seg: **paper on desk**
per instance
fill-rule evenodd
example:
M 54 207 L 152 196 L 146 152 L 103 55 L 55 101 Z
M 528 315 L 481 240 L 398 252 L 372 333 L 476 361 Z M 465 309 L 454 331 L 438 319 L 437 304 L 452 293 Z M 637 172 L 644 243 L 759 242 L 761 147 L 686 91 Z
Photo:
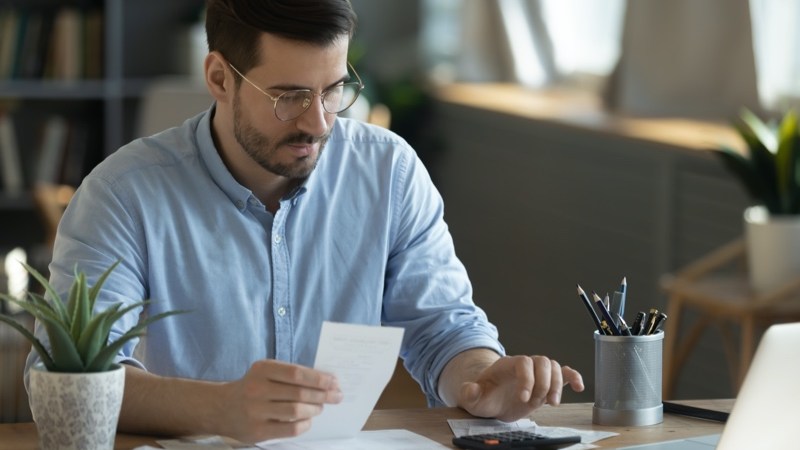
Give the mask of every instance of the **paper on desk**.
M 328 439 L 305 441 L 284 441 L 269 445 L 263 448 L 270 450 L 440 450 L 449 448 L 427 438 L 407 430 L 376 430 L 374 431 L 362 431 L 349 438 Z
M 287 441 L 265 444 L 264 448 L 270 450 L 439 450 L 448 448 L 422 436 L 406 430 L 377 430 L 375 431 L 362 431 L 350 438 L 325 439 L 308 441 Z M 162 440 L 157 442 L 165 449 L 172 450 L 258 450 L 257 448 L 238 445 L 229 445 L 225 438 L 215 437 L 199 439 L 186 438 L 174 440 Z M 162 450 L 158 447 L 143 446 L 134 450 Z
M 321 330 L 314 368 L 336 375 L 343 394 L 343 402 L 333 405 L 325 405 L 322 413 L 312 420 L 310 430 L 297 437 L 286 439 L 265 441 L 257 445 L 262 447 L 269 443 L 353 437 L 361 430 L 395 369 L 404 330 L 400 328 L 324 322 Z
M 577 435 L 581 436 L 581 443 L 564 448 L 564 450 L 576 450 L 598 448 L 591 443 L 617 435 L 620 433 L 591 430 L 582 430 L 564 427 L 555 427 L 539 426 L 533 421 L 527 418 L 518 420 L 514 422 L 504 422 L 494 419 L 448 419 L 448 422 L 454 435 L 458 437 L 469 434 L 479 434 L 513 430 L 529 430 L 541 434 L 555 437 L 571 435 Z

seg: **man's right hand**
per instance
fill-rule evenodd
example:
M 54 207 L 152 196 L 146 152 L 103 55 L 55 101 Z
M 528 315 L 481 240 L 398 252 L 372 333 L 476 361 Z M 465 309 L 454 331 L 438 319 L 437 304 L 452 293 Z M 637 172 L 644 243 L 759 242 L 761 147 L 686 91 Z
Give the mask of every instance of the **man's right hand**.
M 227 405 L 225 419 L 230 436 L 243 442 L 253 443 L 276 438 L 296 436 L 308 430 L 311 425 L 311 419 L 322 412 L 324 404 L 334 404 L 342 401 L 342 394 L 337 381 L 333 375 L 302 366 L 271 360 L 260 360 L 253 364 L 250 369 L 242 379 L 228 383 L 225 388 Z
M 119 431 L 167 436 L 213 434 L 226 436 L 248 443 L 299 435 L 310 428 L 312 418 L 320 414 L 324 404 L 339 403 L 343 397 L 335 376 L 306 367 L 272 360 L 261 360 L 254 363 L 242 379 L 229 382 L 216 382 L 159 376 L 131 366 L 126 366 L 125 392 L 119 423 Z

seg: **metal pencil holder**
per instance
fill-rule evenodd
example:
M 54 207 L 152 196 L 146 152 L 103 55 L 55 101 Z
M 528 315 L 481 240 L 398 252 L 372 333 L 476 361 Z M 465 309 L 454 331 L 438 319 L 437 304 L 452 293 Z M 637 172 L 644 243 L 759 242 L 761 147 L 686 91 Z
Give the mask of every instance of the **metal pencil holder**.
M 639 426 L 656 424 L 663 422 L 662 389 L 662 352 L 664 332 L 660 331 L 652 335 L 634 336 L 607 336 L 595 331 L 594 335 L 595 347 L 595 385 L 593 415 L 593 423 L 601 425 L 616 426 Z

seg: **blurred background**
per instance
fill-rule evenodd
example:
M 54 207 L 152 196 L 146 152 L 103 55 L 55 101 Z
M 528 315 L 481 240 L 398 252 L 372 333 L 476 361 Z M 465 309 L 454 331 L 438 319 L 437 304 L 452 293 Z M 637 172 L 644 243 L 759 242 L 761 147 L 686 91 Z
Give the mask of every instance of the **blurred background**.
M 769 120 L 798 105 L 800 91 L 800 3 L 792 0 L 495 0 L 351 0 L 360 18 L 349 56 L 367 85 L 362 120 L 370 110 L 386 107 L 383 123 L 414 145 L 444 199 L 446 215 L 459 255 L 472 277 L 475 301 L 486 310 L 510 353 L 545 354 L 582 371 L 589 387 L 584 394 L 566 394 L 566 401 L 593 401 L 594 327 L 576 293 L 576 284 L 601 295 L 616 290 L 624 276 L 629 286 L 627 320 L 637 311 L 669 308 L 662 282 L 671 274 L 743 233 L 742 210 L 752 203 L 741 186 L 707 150 L 723 145 L 743 149 L 730 124 L 745 107 Z M 176 125 L 211 105 L 201 74 L 205 50 L 201 0 L 82 0 L 9 0 L 0 7 L 0 251 L 45 269 L 59 209 L 90 168 L 128 141 Z M 693 341 L 670 398 L 735 397 L 737 387 L 735 343 L 741 331 L 723 322 L 709 321 Z M 26 406 L 18 375 L 27 347 L 0 325 L 0 422 L 25 418 Z M 670 319 L 665 324 L 666 333 L 686 334 L 694 314 L 689 310 L 680 326 Z M 3 289 L 18 289 L 13 268 L 3 272 Z M 403 391 L 397 397 L 415 404 L 421 398 Z M 389 398 L 385 406 L 405 405 Z

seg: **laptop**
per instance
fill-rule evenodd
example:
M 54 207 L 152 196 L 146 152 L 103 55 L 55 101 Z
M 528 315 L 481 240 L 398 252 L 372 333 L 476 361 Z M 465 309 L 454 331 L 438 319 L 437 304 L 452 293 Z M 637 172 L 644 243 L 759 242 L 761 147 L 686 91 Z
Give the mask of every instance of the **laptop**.
M 799 447 L 796 431 L 800 422 L 800 323 L 773 325 L 764 333 L 722 433 L 678 440 L 627 447 L 623 449 L 634 450 L 689 450 L 790 449 Z

